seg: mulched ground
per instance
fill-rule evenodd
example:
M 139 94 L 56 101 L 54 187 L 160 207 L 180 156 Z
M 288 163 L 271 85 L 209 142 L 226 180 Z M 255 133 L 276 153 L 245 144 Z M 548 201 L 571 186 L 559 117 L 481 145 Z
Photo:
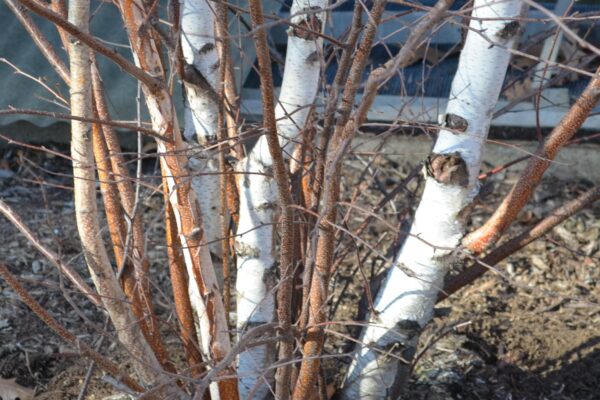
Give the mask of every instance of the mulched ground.
M 439 305 L 438 315 L 422 337 L 422 349 L 406 399 L 600 399 L 600 338 L 599 269 L 600 205 L 574 216 L 546 237 L 514 255 L 500 265 L 504 276 L 491 273 Z M 0 153 L 0 198 L 13 207 L 42 241 L 87 277 L 76 234 L 68 161 L 41 153 L 10 148 Z M 44 326 L 0 280 L 0 378 L 17 378 L 17 383 L 36 389 L 39 399 L 76 399 L 90 365 Z M 71 292 L 68 300 L 64 297 L 58 273 L 18 232 L 8 221 L 0 217 L 0 257 L 31 291 L 35 298 L 66 327 L 88 343 L 98 346 L 105 318 L 81 297 Z M 396 238 L 387 224 L 398 226 L 410 216 L 414 196 L 418 196 L 418 179 L 413 179 L 395 202 L 386 205 L 379 214 L 384 221 L 374 221 L 360 238 L 375 246 L 370 249 L 357 242 L 350 243 L 357 248 L 337 272 L 332 284 L 331 311 L 333 320 L 342 321 L 356 318 L 356 305 L 364 295 L 364 283 L 360 270 L 368 277 L 381 271 L 384 257 Z M 362 207 L 372 206 L 399 184 L 414 168 L 394 156 L 371 157 L 359 155 L 349 159 L 346 168 L 344 199 Z M 535 222 L 550 210 L 589 187 L 589 182 L 545 180 L 512 232 L 517 232 Z M 161 224 L 162 197 L 146 193 L 143 205 L 148 227 L 148 247 L 157 289 L 169 293 Z M 481 205 L 475 209 L 471 223 L 478 226 L 518 176 L 510 171 L 491 177 Z M 95 369 L 85 399 L 100 399 L 117 392 Z M 127 359 L 109 334 L 99 347 L 100 351 L 127 367 Z M 333 357 L 325 362 L 327 378 L 337 380 L 348 359 Z M 157 309 L 160 318 L 168 323 L 173 319 L 170 297 L 158 293 Z M 336 335 L 331 335 L 326 349 L 331 356 L 349 350 Z M 352 210 L 344 221 L 348 229 L 354 230 L 365 216 Z M 180 354 L 175 333 L 165 323 L 165 335 L 175 354 Z M 345 334 L 352 331 L 350 327 L 340 326 L 331 329 Z

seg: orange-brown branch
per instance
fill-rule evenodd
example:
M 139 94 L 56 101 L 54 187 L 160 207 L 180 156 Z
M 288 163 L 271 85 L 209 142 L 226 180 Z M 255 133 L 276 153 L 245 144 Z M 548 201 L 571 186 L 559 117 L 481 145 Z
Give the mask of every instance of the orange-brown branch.
M 328 288 L 333 260 L 335 237 L 335 226 L 337 214 L 337 203 L 339 199 L 341 163 L 353 136 L 365 119 L 377 91 L 379 81 L 370 76 L 360 105 L 354 114 L 350 115 L 356 92 L 372 46 L 385 5 L 385 0 L 379 0 L 374 3 L 363 39 L 357 51 L 349 71 L 349 77 L 344 90 L 340 120 L 328 147 L 323 176 L 323 206 L 321 212 L 322 217 L 318 227 L 319 231 L 314 268 L 312 275 L 309 296 L 309 319 L 303 351 L 304 355 L 293 395 L 293 400 L 308 400 L 315 394 L 317 379 L 320 369 L 320 356 L 323 348 L 324 340 L 324 332 L 322 324 L 326 321 L 325 306 L 328 295 Z
M 203 350 L 211 362 L 218 362 L 224 358 L 230 349 L 230 342 L 222 296 L 220 295 L 215 273 L 206 243 L 201 212 L 191 185 L 185 152 L 186 148 L 182 140 L 171 97 L 161 80 L 160 90 L 150 87 L 144 81 L 142 86 L 155 131 L 159 131 L 164 140 L 157 140 L 158 150 L 161 155 L 161 170 L 168 187 L 167 199 L 171 204 L 177 227 L 177 232 L 190 280 L 197 286 L 200 296 L 197 300 L 203 303 L 204 310 L 196 316 L 203 320 L 211 331 L 202 331 L 201 334 L 208 339 L 209 347 Z M 142 69 L 161 79 L 165 77 L 164 68 L 156 43 L 143 24 L 147 16 L 144 3 L 139 0 L 122 0 L 119 5 L 132 48 Z M 218 381 L 219 391 L 222 399 L 238 399 L 237 379 L 231 378 Z M 229 376 L 235 376 L 234 365 L 224 373 Z
M 600 187 L 594 187 L 594 188 L 554 210 L 547 216 L 533 227 L 520 234 L 492 251 L 479 262 L 463 271 L 459 274 L 449 279 L 446 283 L 443 290 L 438 297 L 438 301 L 445 299 L 463 287 L 468 285 L 488 271 L 492 265 L 493 266 L 514 253 L 551 231 L 554 227 L 581 210 L 596 201 L 600 200 Z
M 573 136 L 580 128 L 600 99 L 600 67 L 596 72 L 597 76 L 592 79 L 580 97 L 563 118 L 536 152 L 536 156 L 529 161 L 519 180 L 514 186 L 490 219 L 481 227 L 467 236 L 462 243 L 474 253 L 481 253 L 494 244 L 512 223 L 530 198 L 545 172 L 560 150 Z
M 280 282 L 277 294 L 277 314 L 281 331 L 290 332 L 292 322 L 291 307 L 292 309 L 293 272 L 294 212 L 291 206 L 293 202 L 289 185 L 289 176 L 284 159 L 278 136 L 275 115 L 273 81 L 270 56 L 267 41 L 267 34 L 264 25 L 264 18 L 261 0 L 250 0 L 249 3 L 252 22 L 254 29 L 254 38 L 261 82 L 261 94 L 263 102 L 263 125 L 266 132 L 267 143 L 273 164 L 274 177 L 277 187 L 279 208 L 281 213 L 280 220 L 280 232 L 281 236 L 280 249 Z M 280 400 L 288 400 L 290 393 L 291 367 L 290 363 L 285 363 L 276 370 L 276 398 Z M 279 360 L 289 361 L 293 354 L 293 337 L 282 341 L 279 348 Z

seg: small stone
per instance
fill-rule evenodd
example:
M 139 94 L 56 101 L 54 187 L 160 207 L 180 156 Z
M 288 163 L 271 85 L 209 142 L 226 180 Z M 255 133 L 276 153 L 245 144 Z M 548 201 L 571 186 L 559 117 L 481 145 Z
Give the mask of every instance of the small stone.
M 37 260 L 34 260 L 32 263 L 31 268 L 32 266 L 32 272 L 35 274 L 37 274 L 41 272 L 43 268 L 43 266 L 41 262 Z
M 530 259 L 531 260 L 531 264 L 537 269 L 541 271 L 548 270 L 548 265 L 540 256 L 533 254 Z
M 0 179 L 8 179 L 12 178 L 15 174 L 13 171 L 6 169 L 0 169 Z
M 506 270 L 509 276 L 514 277 L 515 275 L 515 267 L 513 263 L 507 263 L 506 266 Z

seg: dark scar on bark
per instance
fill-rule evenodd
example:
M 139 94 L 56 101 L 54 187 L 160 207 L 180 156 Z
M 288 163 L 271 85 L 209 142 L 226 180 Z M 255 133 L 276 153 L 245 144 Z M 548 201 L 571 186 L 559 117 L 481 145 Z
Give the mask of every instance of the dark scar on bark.
M 293 36 L 306 40 L 316 40 L 318 37 L 318 33 L 320 33 L 322 28 L 320 19 L 316 15 L 317 12 L 321 11 L 321 7 L 311 7 L 301 10 L 307 13 L 306 18 L 292 27 L 291 32 Z
M 442 154 L 433 153 L 426 159 L 424 169 L 426 176 L 431 177 L 441 184 L 445 184 L 456 185 L 464 187 L 468 187 L 468 171 L 466 163 L 459 153 L 455 152 L 456 153 Z
M 506 23 L 503 28 L 499 31 L 497 32 L 495 36 L 501 39 L 506 40 L 510 39 L 519 33 L 521 29 L 521 24 L 517 21 L 512 21 L 507 23 Z
M 454 131 L 463 132 L 467 130 L 468 126 L 468 122 L 465 118 L 455 114 L 449 113 L 445 115 L 444 126 Z
M 207 43 L 201 47 L 199 51 L 199 54 L 203 54 L 207 53 L 212 50 L 214 49 L 215 45 L 211 43 Z
M 318 61 L 319 61 L 319 54 L 316 50 L 315 52 L 313 52 L 306 58 L 306 62 L 309 64 L 312 64 Z

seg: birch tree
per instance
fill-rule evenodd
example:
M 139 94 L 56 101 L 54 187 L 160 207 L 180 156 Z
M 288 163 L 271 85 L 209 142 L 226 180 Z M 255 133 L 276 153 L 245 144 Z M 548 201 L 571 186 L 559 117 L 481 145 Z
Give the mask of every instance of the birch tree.
M 247 399 L 309 400 L 331 396 L 322 373 L 332 276 L 350 250 L 339 237 L 348 221 L 338 222 L 345 171 L 343 163 L 356 133 L 364 126 L 379 89 L 412 62 L 447 16 L 454 0 L 440 0 L 413 24 L 400 50 L 365 76 L 382 21 L 391 22 L 385 13 L 386 1 L 355 2 L 351 26 L 339 39 L 325 34 L 327 0 L 293 0 L 289 21 L 284 73 L 279 98 L 275 101 L 268 28 L 274 21 L 263 13 L 261 0 L 249 0 L 249 10 L 210 0 L 182 0 L 170 4 L 174 11 L 168 31 L 157 16 L 157 2 L 126 0 L 117 1 L 130 45 L 133 63 L 89 33 L 89 1 L 71 0 L 68 15 L 63 0 L 53 0 L 49 8 L 35 0 L 6 0 L 61 78 L 70 86 L 75 214 L 85 260 L 96 291 L 28 230 L 9 206 L 0 200 L 0 211 L 94 303 L 107 311 L 118 338 L 133 358 L 137 377 L 130 377 L 54 320 L 1 263 L 0 274 L 35 313 L 63 338 L 135 392 L 149 398 L 232 400 Z M 408 376 L 419 335 L 432 316 L 448 266 L 455 261 L 465 231 L 464 220 L 478 191 L 478 175 L 486 137 L 521 25 L 522 0 L 475 0 L 465 41 L 435 145 L 424 164 L 425 187 L 411 227 L 378 296 L 340 392 L 342 399 L 381 399 L 397 397 Z M 173 299 L 187 364 L 184 368 L 170 362 L 159 329 L 165 325 L 153 312 L 143 219 L 136 213 L 138 199 L 112 125 L 151 135 L 156 139 L 162 181 L 155 189 L 164 195 L 165 238 Z M 241 155 L 235 107 L 232 70 L 229 64 L 226 7 L 240 14 L 248 13 L 258 62 L 263 118 L 258 141 L 235 166 L 240 201 L 234 235 L 237 266 L 235 331 L 229 327 L 228 293 L 218 283 L 219 262 L 228 260 L 229 230 L 226 189 L 231 188 L 224 162 L 224 146 L 238 146 L 234 154 Z M 494 233 L 483 235 L 468 250 L 484 251 L 505 230 L 528 199 L 556 151 L 572 137 L 599 100 L 597 71 L 587 89 L 538 152 L 497 214 Z M 150 117 L 149 127 L 112 121 L 102 87 L 102 78 L 91 50 L 109 59 L 140 82 Z M 555 211 L 535 227 L 489 253 L 482 261 L 495 263 L 540 236 L 600 196 L 597 187 Z M 68 68 L 17 2 L 57 25 L 69 57 Z M 116 275 L 102 237 L 96 201 L 96 169 L 117 268 Z M 185 125 L 181 133 L 169 78 L 176 71 L 184 89 Z M 305 203 L 293 197 L 292 175 L 297 168 L 310 168 L 311 188 L 302 187 Z M 325 112 L 320 113 L 318 94 L 325 64 L 339 55 L 334 81 L 323 85 Z M 483 272 L 477 265 L 446 285 L 448 294 Z M 315 162 L 307 165 L 298 152 L 300 142 L 311 147 Z M 386 202 L 382 200 L 372 211 L 376 215 Z M 304 268 L 302 280 L 295 269 Z
M 349 370 L 343 391 L 343 399 L 372 399 L 395 398 L 406 379 L 421 330 L 431 318 L 438 291 L 442 288 L 445 272 L 455 256 L 454 252 L 464 234 L 463 213 L 478 191 L 478 176 L 484 144 L 488 131 L 492 114 L 500 93 L 510 58 L 509 48 L 514 44 L 520 26 L 518 20 L 522 7 L 521 0 L 475 0 L 469 29 L 453 82 L 444 120 L 434 147 L 425 164 L 426 184 L 408 236 L 385 280 L 375 302 L 375 312 L 370 317 L 367 327 L 361 336 L 359 348 Z
M 275 314 L 276 274 L 275 270 L 274 213 L 276 208 L 277 192 L 276 184 L 272 176 L 273 160 L 266 136 L 261 136 L 246 158 L 239 163 L 237 170 L 243 173 L 239 181 L 240 205 L 240 216 L 236 239 L 237 271 L 236 289 L 237 295 L 237 327 L 241 332 L 250 327 L 274 321 Z M 291 11 L 291 25 L 288 31 L 288 45 L 282 86 L 275 112 L 280 145 L 285 158 L 290 158 L 301 131 L 304 127 L 317 93 L 321 68 L 322 39 L 319 34 L 323 31 L 325 16 L 323 10 L 328 2 L 324 0 L 293 0 Z M 273 346 L 264 345 L 249 349 L 239 356 L 240 393 L 244 399 L 251 393 L 257 398 L 266 398 L 269 394 L 268 380 L 263 376 L 265 370 L 275 359 Z

